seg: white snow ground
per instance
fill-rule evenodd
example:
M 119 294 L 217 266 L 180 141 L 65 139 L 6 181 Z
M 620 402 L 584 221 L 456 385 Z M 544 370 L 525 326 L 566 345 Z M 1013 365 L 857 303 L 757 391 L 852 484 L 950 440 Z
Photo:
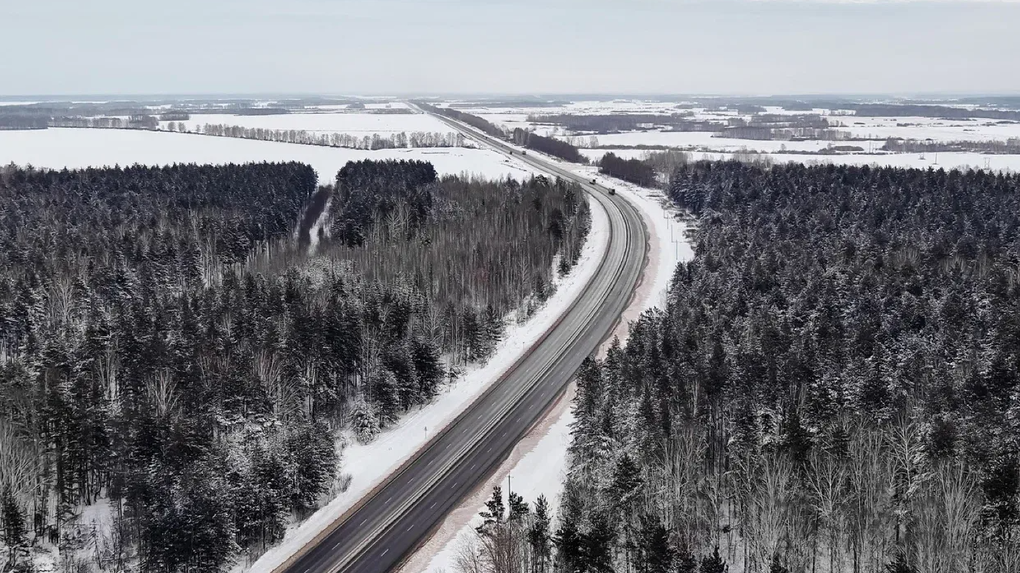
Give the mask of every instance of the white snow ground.
M 402 149 L 367 151 L 187 134 L 136 130 L 50 128 L 46 130 L 0 131 L 0 166 L 11 163 L 58 169 L 140 164 L 147 165 L 165 165 L 177 163 L 210 163 L 217 164 L 268 161 L 299 161 L 311 165 L 318 172 L 320 184 L 334 181 L 337 172 L 349 161 L 367 159 L 414 159 L 431 161 L 440 174 L 470 174 L 492 179 L 511 177 L 519 179 L 529 177 L 532 172 L 516 162 L 509 162 L 501 155 L 489 150 L 469 148 Z M 380 116 L 411 119 L 417 115 Z
M 594 274 L 608 243 L 608 216 L 598 203 L 592 201 L 592 227 L 578 263 L 569 274 L 556 280 L 556 292 L 536 314 L 522 324 L 510 324 L 493 358 L 483 366 L 470 367 L 453 385 L 446 387 L 435 402 L 410 413 L 396 425 L 383 432 L 370 444 L 362 445 L 351 439 L 342 456 L 341 469 L 354 475 L 349 488 L 299 525 L 289 528 L 282 543 L 271 549 L 251 564 L 241 563 L 233 568 L 233 573 L 249 570 L 258 572 L 271 571 L 285 561 L 343 513 L 417 450 L 443 426 L 451 421 L 511 365 L 548 329 L 578 295 Z
M 872 165 L 927 169 L 982 169 L 986 170 L 1020 172 L 1020 155 L 988 155 L 976 153 L 880 154 L 860 154 L 825 156 L 775 153 L 761 156 L 777 164 L 792 162 L 813 165 L 833 164 L 838 165 Z M 703 159 L 716 160 L 733 158 L 733 153 L 692 152 L 692 159 Z

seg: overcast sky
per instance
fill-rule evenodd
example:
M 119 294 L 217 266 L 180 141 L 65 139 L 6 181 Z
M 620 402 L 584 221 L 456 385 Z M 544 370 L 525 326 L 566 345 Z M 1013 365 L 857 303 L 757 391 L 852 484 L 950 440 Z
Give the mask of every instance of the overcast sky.
M 169 3 L 132 0 L 0 0 L 0 95 L 53 94 L 284 93 L 369 94 L 392 93 L 722 93 L 726 94 L 1020 92 L 1020 2 L 874 0 L 870 2 L 751 0 L 252 0 L 177 0 Z

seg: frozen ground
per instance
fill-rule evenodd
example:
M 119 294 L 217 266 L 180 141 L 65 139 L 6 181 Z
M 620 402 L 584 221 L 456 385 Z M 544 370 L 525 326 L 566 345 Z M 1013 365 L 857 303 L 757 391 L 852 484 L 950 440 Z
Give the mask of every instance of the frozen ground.
M 0 131 L 0 166 L 12 163 L 57 169 L 139 164 L 150 165 L 164 165 L 176 163 L 211 163 L 215 164 L 269 161 L 299 161 L 311 165 L 318 172 L 320 182 L 330 182 L 348 161 L 368 159 L 414 159 L 430 161 L 441 174 L 471 174 L 493 179 L 511 177 L 521 179 L 532 173 L 519 163 L 506 161 L 504 157 L 490 150 L 467 148 L 403 149 L 366 151 L 186 134 L 131 130 L 93 129 L 48 129 L 25 131 Z
M 868 142 L 836 142 L 816 140 L 802 141 L 765 141 L 714 137 L 712 132 L 673 132 L 656 130 L 644 132 L 632 132 L 616 134 L 596 135 L 600 146 L 617 145 L 624 146 L 643 145 L 663 145 L 673 147 L 703 147 L 719 151 L 737 151 L 743 149 L 751 149 L 766 152 L 778 152 L 782 150 L 805 151 L 818 151 L 833 145 L 856 145 L 868 150 Z M 874 146 L 879 147 L 881 142 Z
M 1004 140 L 1020 137 L 1020 123 L 1007 123 L 999 124 L 993 120 L 978 119 L 971 121 L 957 121 L 918 117 L 876 118 L 860 118 L 853 116 L 829 118 L 834 121 L 839 121 L 847 126 L 838 129 L 849 132 L 857 137 L 885 139 L 891 137 L 922 140 L 931 139 L 935 141 L 977 141 Z
M 542 494 L 548 499 L 555 519 L 563 484 L 568 468 L 567 450 L 571 439 L 570 428 L 574 419 L 571 403 L 575 390 L 572 386 L 541 422 L 521 441 L 501 467 L 448 517 L 429 541 L 402 567 L 402 573 L 454 573 L 457 554 L 475 537 L 475 528 L 482 522 L 479 514 L 495 485 L 503 485 L 504 504 L 511 490 L 521 495 L 530 505 Z M 559 163 L 561 167 L 599 179 L 599 183 L 617 188 L 617 193 L 633 203 L 642 212 L 649 235 L 649 260 L 634 298 L 615 334 L 624 342 L 631 322 L 644 311 L 663 304 L 677 262 L 691 260 L 695 254 L 687 237 L 687 224 L 677 218 L 679 214 L 657 190 L 641 188 L 622 181 L 597 175 L 594 168 Z M 603 355 L 609 343 L 599 350 Z
M 343 453 L 341 468 L 354 474 L 349 489 L 299 525 L 289 528 L 283 542 L 251 564 L 242 563 L 235 567 L 235 573 L 246 570 L 262 572 L 273 570 L 306 544 L 424 444 L 428 438 L 453 419 L 477 396 L 503 373 L 529 347 L 549 328 L 576 297 L 594 274 L 608 244 L 608 219 L 604 210 L 592 201 L 592 228 L 578 264 L 568 275 L 557 280 L 557 291 L 538 312 L 524 323 L 511 325 L 492 359 L 485 366 L 469 368 L 457 382 L 446 388 L 436 401 L 407 415 L 395 426 L 388 429 L 369 445 L 359 445 L 353 439 Z
M 820 164 L 873 165 L 928 169 L 982 169 L 994 171 L 1005 171 L 1020 172 L 1020 155 L 987 155 L 976 153 L 898 154 L 864 154 L 825 156 L 802 155 L 777 153 L 762 156 L 776 163 L 792 162 L 813 165 Z M 691 153 L 692 159 L 704 159 L 715 160 L 733 158 L 733 153 L 698 153 Z
M 182 121 L 191 132 L 206 124 L 230 125 L 275 130 L 302 130 L 315 133 L 345 133 L 359 136 L 377 134 L 386 136 L 402 132 L 435 132 L 448 133 L 453 130 L 432 116 L 418 113 L 327 113 L 297 113 L 274 115 L 190 114 L 190 120 Z M 161 122 L 164 129 L 169 122 Z

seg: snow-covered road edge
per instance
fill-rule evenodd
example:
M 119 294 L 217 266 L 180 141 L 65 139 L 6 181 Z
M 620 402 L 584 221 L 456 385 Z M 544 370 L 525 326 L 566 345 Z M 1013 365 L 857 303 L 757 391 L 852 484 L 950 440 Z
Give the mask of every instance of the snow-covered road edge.
M 454 384 L 446 386 L 434 402 L 406 414 L 398 424 L 385 430 L 371 444 L 363 445 L 350 438 L 343 452 L 341 471 L 352 473 L 350 487 L 299 524 L 291 524 L 282 542 L 271 548 L 254 562 L 248 564 L 243 560 L 232 568 L 231 573 L 248 571 L 267 572 L 276 569 L 312 540 L 423 446 L 430 437 L 455 418 L 479 395 L 521 357 L 566 310 L 595 274 L 608 245 L 609 235 L 608 215 L 598 202 L 590 199 L 592 226 L 577 264 L 566 276 L 556 278 L 556 292 L 531 318 L 520 324 L 511 322 L 493 357 L 485 365 L 469 367 Z
M 401 573 L 453 573 L 460 549 L 473 538 L 475 529 L 482 521 L 479 514 L 495 485 L 505 485 L 509 476 L 510 488 L 503 487 L 504 503 L 508 503 L 509 488 L 519 494 L 530 504 L 540 495 L 545 495 L 555 516 L 568 466 L 567 451 L 571 440 L 570 428 L 575 418 L 571 405 L 576 388 L 572 382 L 564 395 L 539 423 L 525 436 L 495 473 L 481 485 L 448 516 L 432 536 L 402 567 Z M 657 190 L 643 188 L 618 180 L 598 175 L 597 168 L 560 163 L 563 167 L 611 188 L 638 208 L 645 222 L 649 243 L 648 259 L 636 292 L 614 333 L 622 342 L 627 338 L 630 323 L 647 310 L 664 304 L 675 268 L 679 262 L 691 260 L 695 254 L 687 235 L 688 225 L 679 219 L 679 211 Z M 600 346 L 599 355 L 603 358 L 612 339 Z

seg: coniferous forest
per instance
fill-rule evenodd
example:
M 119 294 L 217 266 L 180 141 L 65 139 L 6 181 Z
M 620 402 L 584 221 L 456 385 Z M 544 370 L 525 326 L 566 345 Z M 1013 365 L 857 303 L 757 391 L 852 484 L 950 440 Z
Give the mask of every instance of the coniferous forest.
M 647 313 L 634 324 L 626 346 L 615 345 L 603 362 L 588 361 L 579 375 L 569 472 L 555 533 L 556 562 L 562 571 L 713 572 L 1016 572 L 1020 564 L 1020 176 L 864 167 L 759 166 L 701 162 L 677 167 L 669 187 L 671 199 L 698 217 L 695 260 L 677 267 L 667 308 Z
M 31 571 L 30 551 L 55 546 L 61 570 L 216 571 L 245 554 L 257 554 L 280 539 L 289 520 L 305 516 L 338 491 L 358 468 L 342 464 L 344 436 L 366 441 L 413 406 L 426 403 L 467 363 L 483 360 L 492 352 L 514 310 L 531 311 L 552 292 L 554 274 L 568 271 L 576 261 L 590 225 L 588 206 L 579 187 L 538 178 L 523 182 L 439 178 L 428 162 L 349 163 L 328 186 L 318 187 L 314 170 L 302 164 L 146 167 L 45 171 L 7 167 L 0 172 L 0 517 L 4 570 Z M 113 525 L 99 528 L 91 520 L 106 507 Z

